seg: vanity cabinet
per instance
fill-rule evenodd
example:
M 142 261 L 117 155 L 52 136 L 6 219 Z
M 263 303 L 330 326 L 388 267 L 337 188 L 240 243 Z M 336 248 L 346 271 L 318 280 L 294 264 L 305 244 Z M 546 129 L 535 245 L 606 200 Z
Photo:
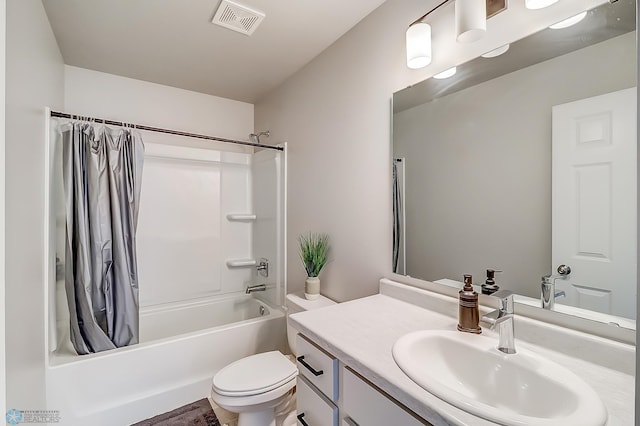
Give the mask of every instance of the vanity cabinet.
M 342 410 L 344 414 L 348 414 L 350 420 L 360 426 L 385 426 L 390 425 L 415 426 L 421 426 L 428 424 L 418 418 L 404 407 L 376 389 L 348 367 L 343 367 L 342 382 L 343 395 L 342 406 Z
M 300 374 L 303 376 L 323 394 L 331 400 L 337 403 L 338 397 L 338 360 L 302 335 L 298 333 L 296 344 L 298 354 L 297 359 L 297 366 Z
M 297 358 L 297 365 L 299 372 L 297 383 L 297 413 L 298 425 L 305 426 L 338 426 L 338 408 L 336 404 L 339 398 L 338 389 L 338 360 L 303 336 L 298 334 L 296 338 Z
M 297 363 L 299 371 L 297 391 L 298 426 L 381 426 L 397 425 L 408 426 L 423 426 L 429 424 L 372 385 L 350 368 L 301 334 L 298 334 L 296 343 L 298 352 Z
M 338 426 L 338 408 L 321 393 L 302 376 L 298 376 L 296 393 L 297 395 L 297 413 L 298 425 L 305 426 L 322 426 L 327 425 Z

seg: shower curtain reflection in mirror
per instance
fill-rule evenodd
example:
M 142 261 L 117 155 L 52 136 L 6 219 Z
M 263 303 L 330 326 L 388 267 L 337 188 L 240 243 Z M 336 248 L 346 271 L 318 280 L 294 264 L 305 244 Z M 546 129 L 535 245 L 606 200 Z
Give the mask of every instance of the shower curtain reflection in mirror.
M 140 136 L 129 129 L 94 128 L 93 123 L 74 122 L 61 123 L 58 134 L 63 146 L 63 178 L 66 216 L 65 283 L 70 314 L 71 340 L 78 354 L 87 354 L 138 343 L 138 279 L 135 241 L 140 195 L 144 149 Z
M 405 165 L 404 158 L 395 158 L 392 165 L 393 171 L 393 238 L 393 272 L 404 275 L 406 272 L 405 247 L 405 214 L 404 209 Z

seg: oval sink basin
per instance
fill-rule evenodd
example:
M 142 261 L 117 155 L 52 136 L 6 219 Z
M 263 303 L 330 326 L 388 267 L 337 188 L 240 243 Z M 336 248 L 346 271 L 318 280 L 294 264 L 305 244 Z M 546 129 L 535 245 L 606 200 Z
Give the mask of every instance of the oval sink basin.
M 394 360 L 403 372 L 424 389 L 450 404 L 475 415 L 505 425 L 564 425 L 588 426 L 605 425 L 608 416 L 606 409 L 596 392 L 578 376 L 559 365 L 529 351 L 518 349 L 517 354 L 507 355 L 497 350 L 497 337 L 493 338 L 454 331 L 418 331 L 403 336 L 394 344 L 393 351 Z

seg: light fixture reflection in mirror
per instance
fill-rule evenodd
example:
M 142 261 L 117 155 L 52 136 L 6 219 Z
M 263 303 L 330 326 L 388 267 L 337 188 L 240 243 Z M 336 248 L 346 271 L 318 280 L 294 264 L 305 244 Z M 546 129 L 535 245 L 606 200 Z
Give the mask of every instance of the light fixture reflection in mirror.
M 446 80 L 429 79 L 394 94 L 393 158 L 403 159 L 403 218 L 405 239 L 399 252 L 406 266 L 405 275 L 434 282 L 445 278 L 460 281 L 463 274 L 472 272 L 476 285 L 483 283 L 485 269 L 501 269 L 505 271 L 497 282 L 503 288 L 531 297 L 534 303 L 540 302 L 540 277 L 552 272 L 558 265 L 552 259 L 551 216 L 551 122 L 553 106 L 597 97 L 636 86 L 635 0 L 620 0 L 591 10 L 581 24 L 561 31 L 546 30 L 512 43 L 506 54 L 490 59 L 480 58 L 458 66 L 458 74 Z M 594 312 L 602 308 L 596 303 L 592 308 L 583 304 L 580 314 L 591 319 L 603 317 Z M 629 286 L 629 300 L 635 300 L 636 279 L 623 279 Z M 595 287 L 585 286 L 584 293 L 600 294 Z M 631 322 L 598 319 L 603 322 L 618 322 L 624 327 Z M 565 306 L 569 297 L 557 299 L 556 304 Z M 635 320 L 635 305 L 632 301 L 634 313 L 621 316 Z M 568 262 L 577 276 L 581 270 Z M 636 235 L 630 227 L 627 234 Z
M 558 1 L 559 0 L 525 0 L 525 7 L 528 9 L 540 9 L 545 8 L 552 5 Z
M 457 67 L 452 67 L 440 73 L 434 75 L 433 78 L 438 79 L 446 79 L 451 77 L 455 75 L 457 71 Z
M 500 47 L 492 50 L 482 55 L 480 55 L 484 58 L 493 58 L 501 55 L 505 53 L 509 50 L 510 45 L 506 43 L 506 45 Z
M 586 16 L 587 15 L 587 11 L 585 11 L 566 19 L 559 22 L 548 27 L 551 29 L 562 29 L 567 28 L 576 24 L 583 20 Z

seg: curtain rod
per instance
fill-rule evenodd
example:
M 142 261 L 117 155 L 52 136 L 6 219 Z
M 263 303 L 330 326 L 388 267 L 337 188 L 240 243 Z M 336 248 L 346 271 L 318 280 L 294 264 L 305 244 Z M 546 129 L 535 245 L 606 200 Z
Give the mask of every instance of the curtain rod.
M 93 121 L 109 125 L 120 126 L 128 126 L 140 130 L 162 133 L 194 138 L 242 145 L 262 148 L 273 149 L 283 151 L 283 147 L 262 144 L 223 138 L 180 131 L 147 126 L 124 122 L 91 117 L 66 113 L 55 111 L 50 112 L 51 117 L 74 119 L 85 121 Z

